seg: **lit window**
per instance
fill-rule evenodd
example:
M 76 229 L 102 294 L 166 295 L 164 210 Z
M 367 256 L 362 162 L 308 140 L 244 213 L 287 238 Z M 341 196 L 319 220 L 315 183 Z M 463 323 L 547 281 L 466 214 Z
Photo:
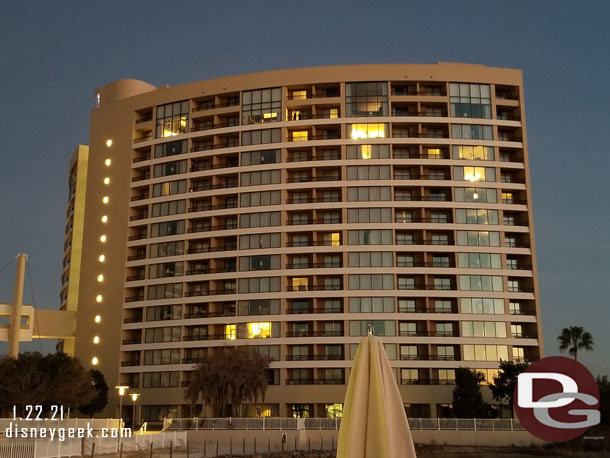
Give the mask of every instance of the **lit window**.
M 96 301 L 97 303 L 101 303 L 103 299 L 102 295 L 97 295 L 96 297 Z
M 96 315 L 94 319 L 95 324 L 96 323 L 100 323 L 101 321 L 101 317 L 100 315 Z
M 292 138 L 293 142 L 303 141 L 307 141 L 308 139 L 308 132 L 306 131 L 293 131 L 292 134 Z
M 338 118 L 338 108 L 331 108 L 329 111 L 329 118 L 334 119 Z
M 98 260 L 103 263 L 105 260 L 105 254 L 104 256 L 103 254 L 99 256 Z
M 340 234 L 338 233 L 331 233 L 331 246 L 340 246 Z
M 382 123 L 376 123 L 374 124 L 351 124 L 351 138 L 355 140 L 361 139 L 372 138 L 386 138 L 386 125 Z
M 441 152 L 440 148 L 428 148 L 427 153 L 428 153 L 428 157 L 431 158 L 437 159 L 441 157 Z
M 334 403 L 336 404 L 327 404 L 325 405 L 326 415 L 327 418 L 341 418 L 342 416 L 343 405 L 339 403 Z
M 511 204 L 514 202 L 513 197 L 513 193 L 509 192 L 504 193 L 503 191 L 502 196 L 502 203 L 507 204 Z
M 307 91 L 305 90 L 299 90 L 297 91 L 292 91 L 292 98 L 295 99 L 307 99 Z
M 235 340 L 236 338 L 236 324 L 227 324 L 229 325 L 225 325 L 225 339 L 230 340 Z
M 102 200 L 104 204 L 108 204 L 109 200 L 109 197 L 108 196 L 104 196 Z
M 110 183 L 110 179 L 109 177 L 105 177 L 103 181 L 104 183 L 104 184 L 108 185 Z
M 473 182 L 481 180 L 484 175 L 484 169 L 480 167 L 464 167 L 464 180 Z
M 100 242 L 105 243 L 107 239 L 107 236 L 105 235 L 101 235 L 100 238 Z
M 100 340 L 99 336 L 94 336 L 93 341 L 94 344 L 99 344 Z
M 257 322 L 255 323 L 248 323 L 248 338 L 267 338 L 271 337 L 271 322 Z
M 103 274 L 99 274 L 97 278 L 98 283 L 99 282 L 103 282 L 104 278 Z
M 276 121 L 277 119 L 278 114 L 275 112 L 271 112 L 267 113 L 264 113 L 263 115 L 263 119 L 266 120 L 272 121 Z
M 292 279 L 292 285 L 293 291 L 307 291 L 308 289 L 308 278 L 304 277 L 296 277 Z
M 105 165 L 108 166 L 112 165 L 111 164 L 111 159 L 106 159 L 105 161 Z
M 93 357 L 91 361 L 91 364 L 94 365 L 94 366 L 99 364 L 99 359 L 97 357 Z
M 107 223 L 108 219 L 109 218 L 105 215 L 103 215 L 101 219 L 102 223 Z
M 100 93 L 96 93 L 95 96 L 95 107 L 98 108 L 100 107 L 101 97 Z

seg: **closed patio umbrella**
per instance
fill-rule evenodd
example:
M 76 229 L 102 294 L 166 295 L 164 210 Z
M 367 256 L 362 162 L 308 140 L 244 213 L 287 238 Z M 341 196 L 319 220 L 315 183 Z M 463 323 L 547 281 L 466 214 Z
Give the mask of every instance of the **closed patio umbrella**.
M 347 389 L 339 435 L 337 458 L 416 458 L 414 446 L 399 390 L 382 343 L 377 337 L 369 335 L 360 341 Z

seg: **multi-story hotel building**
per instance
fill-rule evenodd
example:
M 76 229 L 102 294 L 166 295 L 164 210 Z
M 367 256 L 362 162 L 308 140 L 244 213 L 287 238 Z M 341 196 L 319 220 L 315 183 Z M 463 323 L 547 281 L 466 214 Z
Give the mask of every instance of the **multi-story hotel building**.
M 63 347 L 105 374 L 109 385 L 128 385 L 141 394 L 142 420 L 194 415 L 183 393 L 198 359 L 225 345 L 247 345 L 272 358 L 265 404 L 244 406 L 245 415 L 332 416 L 339 413 L 358 340 L 370 329 L 383 341 L 410 416 L 443 416 L 451 401 L 455 368 L 475 368 L 491 380 L 501 360 L 535 360 L 541 356 L 542 347 L 521 71 L 473 65 L 441 63 L 433 65 L 400 64 L 322 67 L 263 72 L 159 88 L 137 80 L 119 80 L 96 91 L 88 154 L 84 147 L 72 162 L 70 183 L 75 184 L 67 215 L 79 215 L 78 226 L 68 223 L 62 305 L 77 311 L 77 337 L 64 341 Z

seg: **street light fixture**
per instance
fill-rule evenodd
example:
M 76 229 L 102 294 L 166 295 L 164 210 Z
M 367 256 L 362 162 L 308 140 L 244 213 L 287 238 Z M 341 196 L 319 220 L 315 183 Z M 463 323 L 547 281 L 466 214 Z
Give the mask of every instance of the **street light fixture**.
M 141 395 L 138 393 L 131 393 L 130 395 L 133 402 L 133 406 L 132 425 L 132 431 L 135 430 L 135 426 L 136 422 L 135 423 L 136 411 L 136 402 L 138 398 Z
M 119 415 L 120 419 L 120 424 L 119 428 L 123 426 L 122 415 L 122 407 L 123 397 L 126 393 L 126 392 L 129 388 L 129 386 L 123 385 L 118 385 L 114 387 L 118 390 L 118 392 L 120 399 Z

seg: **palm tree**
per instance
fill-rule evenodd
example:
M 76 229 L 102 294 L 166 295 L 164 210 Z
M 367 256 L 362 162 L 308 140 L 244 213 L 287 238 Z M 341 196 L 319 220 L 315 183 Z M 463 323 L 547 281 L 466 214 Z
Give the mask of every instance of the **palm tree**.
M 212 405 L 215 415 L 226 416 L 240 416 L 242 404 L 247 401 L 256 403 L 263 398 L 267 387 L 267 371 L 270 363 L 270 359 L 247 347 L 225 347 L 217 349 L 211 354 L 204 357 L 196 367 L 189 385 L 185 391 L 185 396 L 195 407 L 200 398 L 204 403 Z
M 578 349 L 582 349 L 588 351 L 592 351 L 594 343 L 591 333 L 585 331 L 583 327 L 570 326 L 569 328 L 564 328 L 558 338 L 560 351 L 569 350 L 569 354 L 573 356 L 574 360 L 577 360 Z

